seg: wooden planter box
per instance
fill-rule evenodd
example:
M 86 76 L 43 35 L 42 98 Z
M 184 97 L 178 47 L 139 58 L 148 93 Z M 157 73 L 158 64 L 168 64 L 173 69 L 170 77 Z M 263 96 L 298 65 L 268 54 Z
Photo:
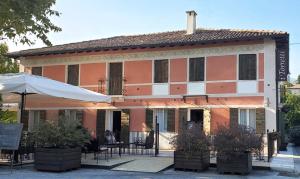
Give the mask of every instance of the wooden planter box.
M 81 148 L 68 148 L 64 149 L 52 148 L 38 148 L 35 152 L 35 159 L 34 163 L 37 170 L 49 171 L 53 171 L 57 172 L 64 171 L 72 169 L 76 169 L 81 167 Z
M 252 157 L 250 152 L 232 152 L 228 153 L 217 153 L 217 171 L 220 173 L 229 173 L 246 174 L 250 173 L 252 169 Z
M 196 152 L 191 155 L 192 156 L 187 156 L 184 152 L 180 151 L 174 151 L 174 167 L 175 169 L 192 170 L 202 171 L 208 169 L 210 164 L 210 153 L 209 151 L 201 152 Z

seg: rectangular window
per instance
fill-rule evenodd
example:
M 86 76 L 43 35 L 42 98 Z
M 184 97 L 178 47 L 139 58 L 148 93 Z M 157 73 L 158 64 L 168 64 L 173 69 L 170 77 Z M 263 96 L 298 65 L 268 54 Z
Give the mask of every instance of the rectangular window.
M 30 112 L 32 112 L 32 118 L 29 127 L 29 131 L 31 131 L 41 123 L 41 121 L 45 121 L 46 119 L 46 111 L 44 110 L 35 110 Z
M 67 118 L 73 120 L 77 120 L 82 123 L 83 121 L 83 111 L 81 110 L 59 110 L 59 119 L 62 119 Z
M 240 55 L 239 56 L 239 80 L 256 80 L 257 78 L 257 59 L 256 54 L 242 54 Z
M 197 58 L 190 58 L 189 61 L 189 81 L 193 82 L 194 81 L 204 81 L 204 57 L 201 57 Z
M 166 59 L 162 60 L 155 60 L 154 63 L 154 83 L 168 83 L 168 60 Z
M 157 120 L 159 124 L 159 131 L 162 132 L 175 132 L 175 109 L 157 109 L 156 112 Z
M 78 64 L 76 65 L 68 65 L 67 83 L 72 85 L 77 86 L 79 85 L 79 66 Z
M 249 127 L 250 127 L 250 128 L 255 130 L 256 128 L 256 110 L 254 109 L 240 109 L 239 112 L 239 124 L 242 125 Z
M 42 76 L 42 67 L 32 67 L 31 72 L 32 75 L 35 75 Z
M 123 85 L 123 73 L 122 69 L 123 69 L 122 63 L 110 63 L 109 66 L 109 95 L 122 95 Z

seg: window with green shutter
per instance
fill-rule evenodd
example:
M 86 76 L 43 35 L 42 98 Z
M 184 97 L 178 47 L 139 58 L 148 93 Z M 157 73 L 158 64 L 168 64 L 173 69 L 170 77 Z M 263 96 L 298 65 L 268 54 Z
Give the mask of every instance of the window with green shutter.
M 31 74 L 33 75 L 42 76 L 42 67 L 32 67 L 31 70 Z
M 162 60 L 155 60 L 154 63 L 154 83 L 167 83 L 168 81 L 168 60 L 166 59 Z
M 67 83 L 72 85 L 77 86 L 79 85 L 79 65 L 77 64 L 75 65 L 68 65 L 68 72 L 67 79 Z
M 256 80 L 257 78 L 257 59 L 256 54 L 242 54 L 240 55 L 239 56 L 239 80 Z
M 147 109 L 145 110 L 146 114 L 146 120 L 145 121 L 147 130 L 149 130 L 153 129 L 153 110 L 151 109 Z
M 108 94 L 111 95 L 122 95 L 123 85 L 123 76 L 122 78 L 123 73 L 122 69 L 123 67 L 122 63 L 110 63 L 109 66 L 109 85 Z
M 167 109 L 167 126 L 166 124 L 167 128 L 167 132 L 175 132 L 175 109 Z
M 197 58 L 190 58 L 189 61 L 189 81 L 193 82 L 194 81 L 204 81 L 204 57 L 201 57 Z

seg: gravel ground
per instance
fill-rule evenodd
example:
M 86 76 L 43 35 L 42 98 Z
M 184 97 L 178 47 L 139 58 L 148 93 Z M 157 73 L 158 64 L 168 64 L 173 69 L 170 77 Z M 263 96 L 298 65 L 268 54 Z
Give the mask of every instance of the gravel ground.
M 65 172 L 60 173 L 42 172 L 34 170 L 33 166 L 27 166 L 22 168 L 18 168 L 14 169 L 12 173 L 10 172 L 9 168 L 1 166 L 0 169 L 0 178 L 3 179 L 46 179 L 50 178 L 69 179 L 101 178 L 110 179 L 108 178 L 129 179 L 139 179 L 166 178 L 170 178 L 174 179 L 179 178 L 193 178 L 197 179 L 224 178 L 232 179 L 245 178 L 273 178 L 271 179 L 280 178 L 287 178 L 300 177 L 294 174 L 286 173 L 281 173 L 270 171 L 254 171 L 249 175 L 245 176 L 233 175 L 220 175 L 216 173 L 215 169 L 211 168 L 211 169 L 205 172 L 191 172 L 175 171 L 171 169 L 157 173 L 128 172 L 116 171 L 97 169 L 81 169 Z

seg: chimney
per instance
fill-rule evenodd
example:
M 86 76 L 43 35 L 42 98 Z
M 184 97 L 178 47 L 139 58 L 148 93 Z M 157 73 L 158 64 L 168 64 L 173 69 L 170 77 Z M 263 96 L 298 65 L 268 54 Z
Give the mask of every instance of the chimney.
M 187 15 L 187 34 L 191 34 L 195 33 L 196 29 L 196 17 L 197 13 L 193 10 L 191 11 L 186 11 Z

